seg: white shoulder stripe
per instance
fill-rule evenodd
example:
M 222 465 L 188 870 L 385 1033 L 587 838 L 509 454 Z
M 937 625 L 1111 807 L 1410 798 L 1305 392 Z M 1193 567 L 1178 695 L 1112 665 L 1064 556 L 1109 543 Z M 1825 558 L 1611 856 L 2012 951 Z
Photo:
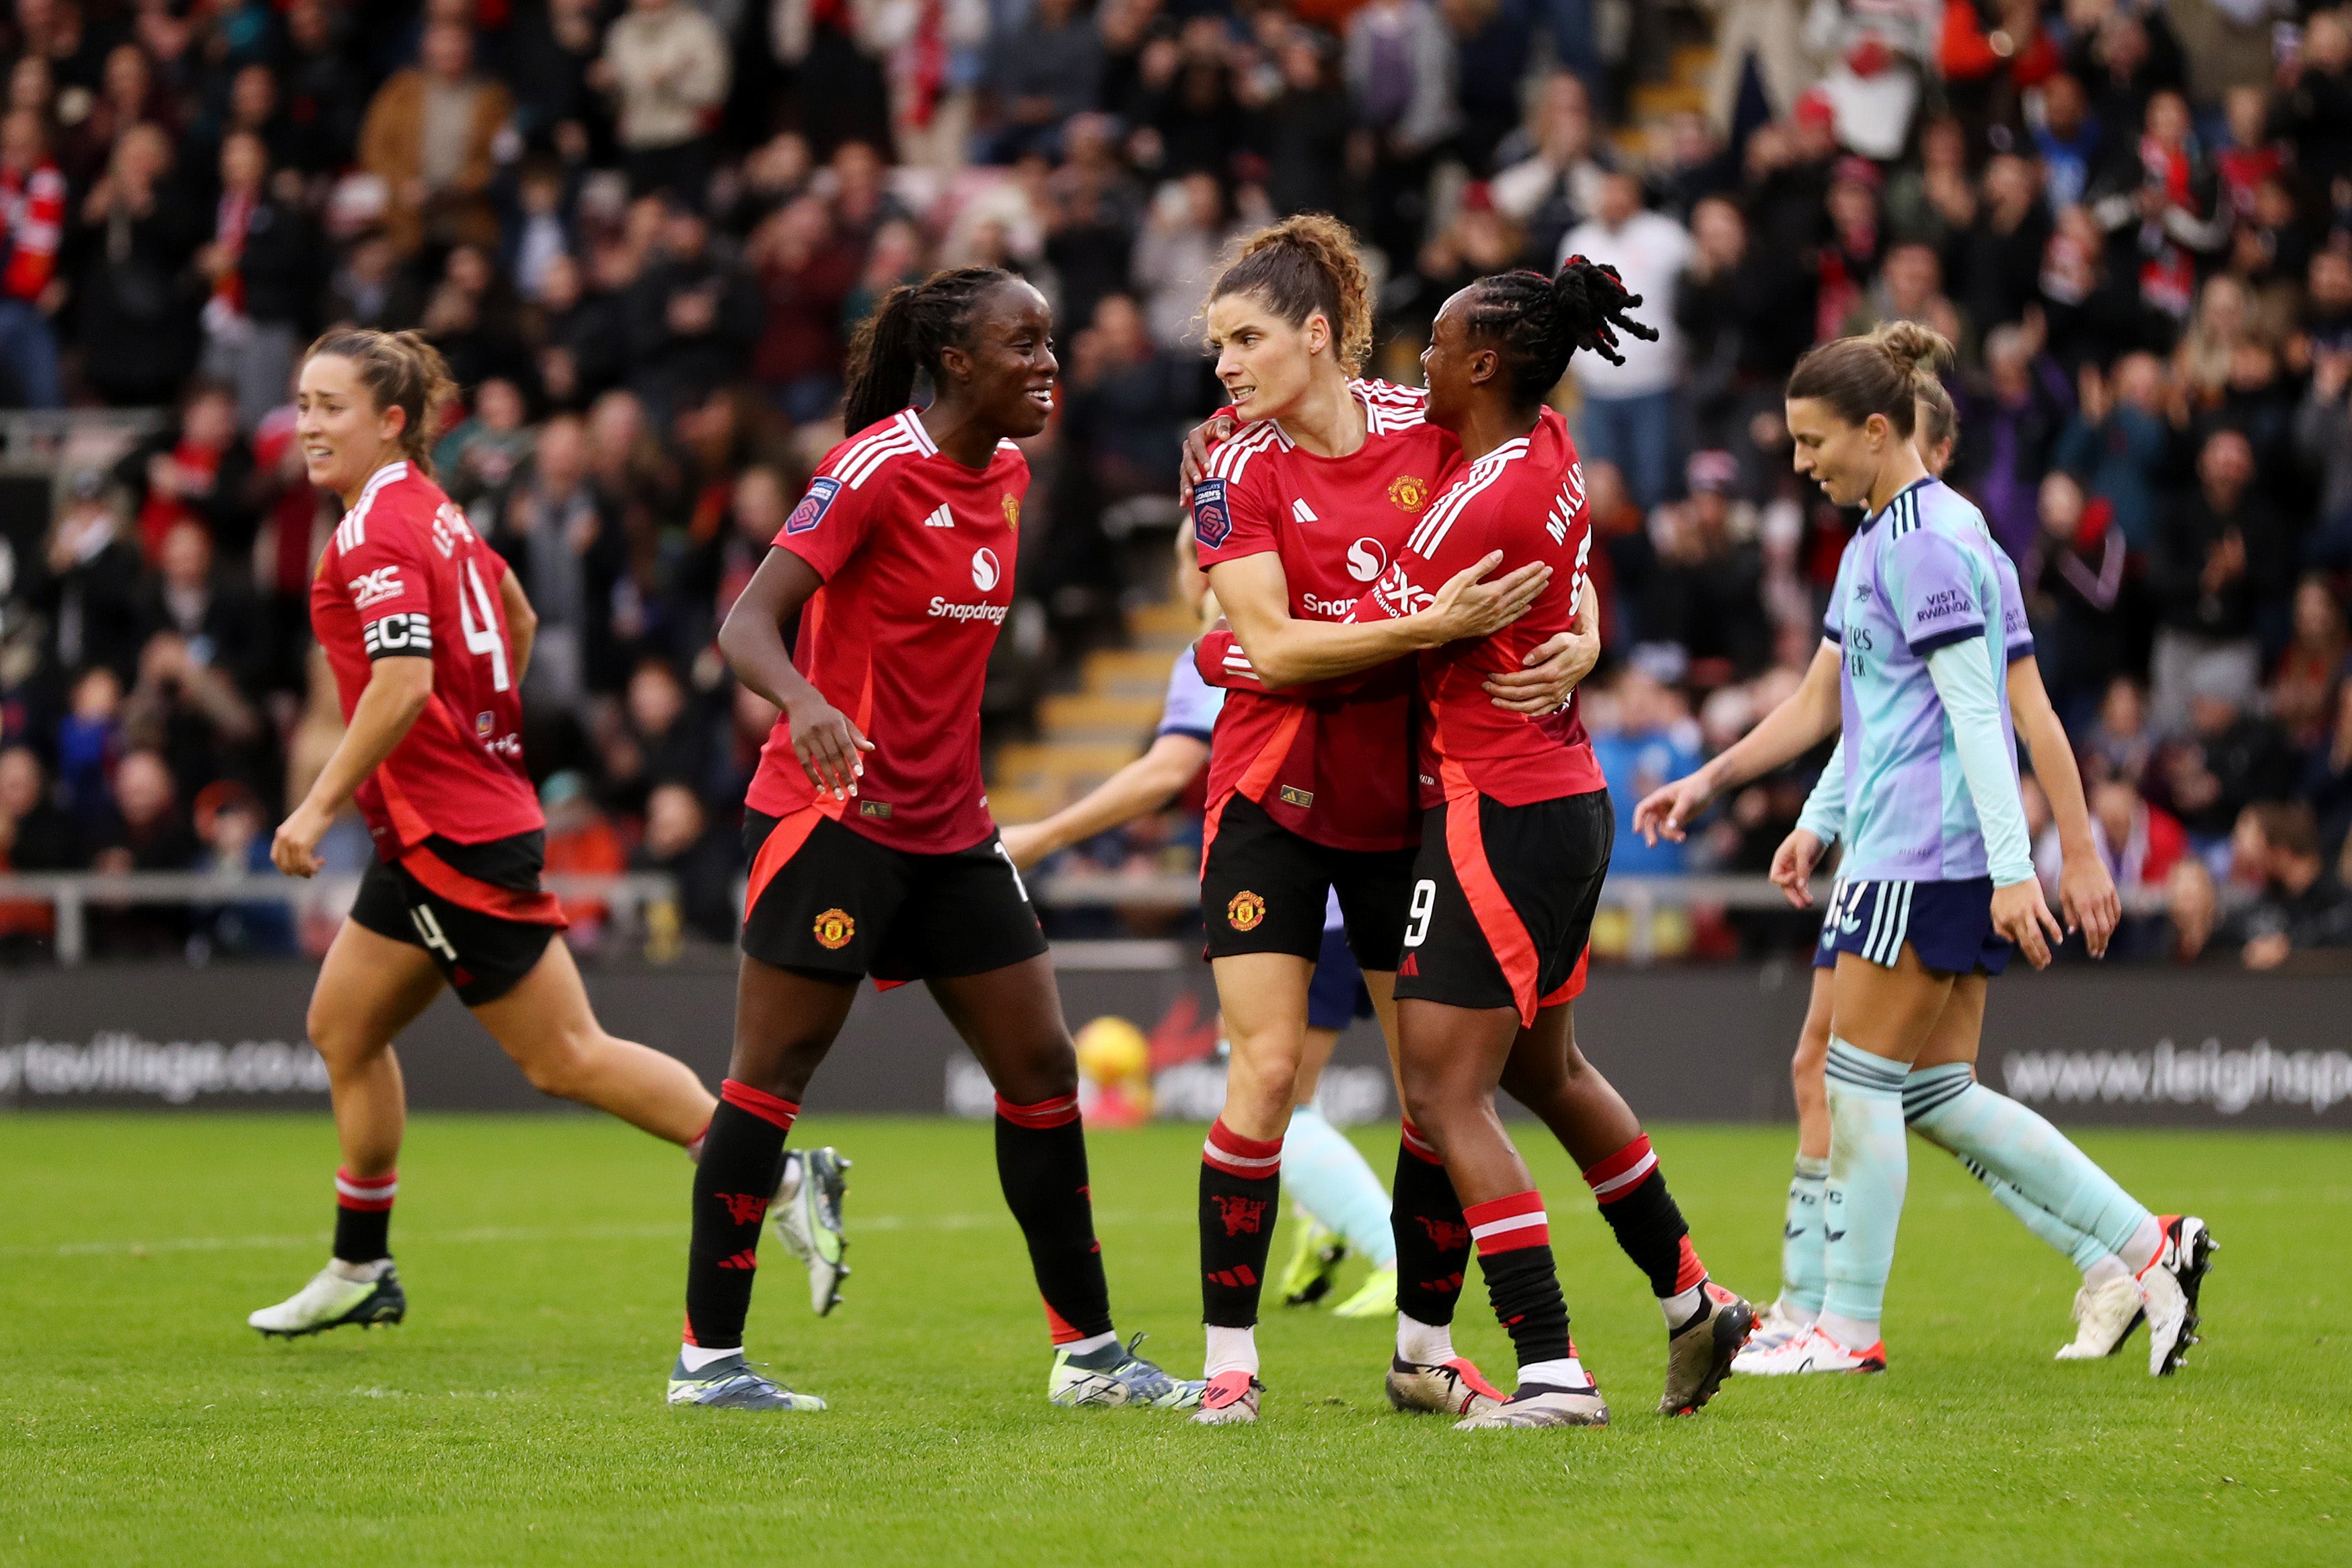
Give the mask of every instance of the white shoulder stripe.
M 1525 437 L 1509 442 L 1477 461 L 1427 512 L 1408 540 L 1408 547 L 1425 560 L 1432 557 L 1454 522 L 1471 499 L 1500 477 L 1507 463 L 1526 455 L 1528 444 Z
M 1210 476 L 1229 480 L 1239 479 L 1250 458 L 1277 444 L 1288 445 L 1275 422 L 1268 421 L 1247 427 L 1215 450 L 1210 460 Z
M 919 411 L 909 407 L 898 414 L 898 423 L 915 443 L 918 450 L 925 456 L 935 455 L 938 449 L 920 419 Z
M 860 488 L 866 478 L 870 477 L 891 457 L 903 455 L 920 455 L 913 441 L 902 432 L 896 432 L 887 437 L 866 444 L 836 467 L 836 476 L 852 489 Z
M 367 481 L 357 501 L 339 524 L 336 533 L 337 549 L 345 552 L 364 543 L 366 536 L 365 522 L 376 496 L 386 486 L 406 476 L 409 470 L 406 461 L 396 461 L 376 471 Z

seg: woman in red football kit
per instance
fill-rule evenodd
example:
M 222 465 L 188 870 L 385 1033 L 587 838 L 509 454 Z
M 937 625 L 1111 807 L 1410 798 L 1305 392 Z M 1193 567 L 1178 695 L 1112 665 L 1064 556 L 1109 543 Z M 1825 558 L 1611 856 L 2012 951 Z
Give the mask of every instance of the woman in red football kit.
M 997 1163 L 1007 1202 L 1024 1234 L 1055 1348 L 1047 1393 L 1056 1405 L 1191 1406 L 1201 1385 L 1178 1382 L 1117 1340 L 1091 1214 L 1076 1060 L 1041 928 L 987 810 L 979 757 L 979 710 L 990 648 L 1010 606 L 1027 465 L 1013 440 L 1038 435 L 1049 421 L 1057 371 L 1046 303 L 1033 287 L 1000 270 L 967 267 L 892 290 L 854 347 L 845 428 L 724 624 L 719 641 L 739 679 L 782 709 L 747 797 L 748 880 L 735 1035 L 728 1078 L 694 1183 L 685 1340 L 668 1387 L 670 1403 L 747 1409 L 823 1409 L 751 1369 L 741 1350 L 761 1217 L 801 1096 L 843 1026 L 863 976 L 886 985 L 923 980 L 997 1087 Z M 928 408 L 907 406 L 919 371 L 935 392 Z M 786 648 L 782 628 L 798 615 L 797 648 Z
M 271 858 L 289 876 L 315 874 L 319 841 L 347 802 L 358 805 L 378 852 L 319 973 L 306 1027 L 327 1065 L 343 1166 L 337 1175 L 338 1211 L 332 1261 L 299 1294 L 247 1320 L 266 1333 L 301 1335 L 352 1322 L 401 1322 L 406 1304 L 387 1243 L 406 1107 L 394 1040 L 448 984 L 540 1090 L 600 1108 L 683 1146 L 707 1128 L 716 1103 L 685 1063 L 602 1030 L 566 946 L 551 938 L 566 924 L 554 897 L 540 886 L 545 821 L 522 765 L 519 692 L 536 621 L 520 586 L 430 477 L 431 412 L 454 391 L 440 355 L 415 334 L 343 329 L 323 336 L 307 353 L 298 386 L 298 433 L 311 483 L 341 497 L 348 508 L 320 561 L 311 592 L 312 627 L 336 677 L 348 728 L 311 789 L 276 832 Z
M 1225 1104 L 1203 1147 L 1199 1213 L 1208 1387 L 1198 1419 L 1211 1425 L 1255 1421 L 1261 1387 L 1254 1332 L 1278 1197 L 1280 1156 L 1306 1051 L 1307 1000 L 1328 894 L 1336 890 L 1349 941 L 1391 1042 L 1391 992 L 1418 827 L 1408 726 L 1413 672 L 1404 654 L 1507 624 L 1541 591 L 1551 570 L 1540 563 L 1486 583 L 1492 560 L 1470 563 L 1410 618 L 1377 625 L 1335 626 L 1393 559 L 1457 448 L 1451 436 L 1423 423 L 1420 392 L 1352 378 L 1370 343 L 1370 284 L 1346 226 L 1327 216 L 1295 216 L 1252 237 L 1211 287 L 1205 318 L 1240 432 L 1212 452 L 1191 493 L 1198 557 L 1238 641 L 1231 655 L 1255 677 L 1235 690 L 1215 724 L 1207 791 L 1202 896 L 1206 938 L 1232 1050 Z M 1344 691 L 1270 690 L 1370 668 Z
M 1563 421 L 1543 402 L 1576 348 L 1612 353 L 1617 328 L 1644 334 L 1614 273 L 1575 257 L 1556 280 L 1524 272 L 1483 278 L 1446 303 L 1426 356 L 1429 422 L 1460 436 L 1459 464 L 1351 618 L 1375 622 L 1410 615 L 1468 561 L 1548 562 L 1558 571 L 1525 618 L 1492 635 L 1423 653 L 1418 660 L 1418 800 L 1425 808 L 1395 988 L 1407 1125 L 1396 1190 L 1400 1318 L 1389 1389 L 1401 1407 L 1451 1361 L 1451 1322 L 1473 1243 L 1477 1242 L 1497 1312 L 1511 1328 L 1521 1359 L 1519 1394 L 1506 1403 L 1472 1390 L 1454 1405 L 1472 1425 L 1596 1424 L 1607 1411 L 1571 1351 L 1540 1203 L 1493 1109 L 1498 1083 L 1537 1113 L 1578 1161 L 1622 1247 L 1650 1279 L 1670 1330 L 1664 1414 L 1695 1409 L 1713 1395 L 1753 1320 L 1748 1306 L 1707 1281 L 1638 1119 L 1574 1045 L 1571 1010 L 1613 831 L 1607 793 L 1574 706 L 1533 716 L 1499 708 L 1486 695 L 1496 674 L 1520 668 L 1528 648 L 1588 609 L 1584 569 L 1591 540 L 1582 476 Z M 1202 664 L 1223 656 L 1215 634 L 1202 643 Z

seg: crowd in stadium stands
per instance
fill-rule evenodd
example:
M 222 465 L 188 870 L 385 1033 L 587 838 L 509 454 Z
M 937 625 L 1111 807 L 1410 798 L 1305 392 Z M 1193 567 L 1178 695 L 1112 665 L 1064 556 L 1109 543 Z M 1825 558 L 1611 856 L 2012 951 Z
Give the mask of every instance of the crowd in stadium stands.
M 2352 821 L 2352 683 L 2345 679 L 2352 517 L 2352 12 L 2278 0 L 15 0 L 0 24 L 0 401 L 14 408 L 162 408 L 165 425 L 110 467 L 68 473 L 55 508 L 9 513 L 0 572 L 0 847 L 8 868 L 265 866 L 269 831 L 338 733 L 332 688 L 308 646 L 303 593 L 332 504 L 302 478 L 288 390 L 299 348 L 330 321 L 424 329 L 444 349 L 467 395 L 436 452 L 443 481 L 520 576 L 542 620 L 527 689 L 554 872 L 659 867 L 681 877 L 689 929 L 728 936 L 740 793 L 772 713 L 728 678 L 711 635 L 836 426 L 846 340 L 883 291 L 941 265 L 1002 264 L 1038 283 L 1060 320 L 1065 399 L 1045 437 L 992 731 L 1002 736 L 1130 602 L 1105 510 L 1171 491 L 1181 434 L 1218 400 L 1199 340 L 1199 297 L 1222 246 L 1252 225 L 1301 209 L 1339 213 L 1371 247 L 1383 317 L 1374 371 L 1406 380 L 1435 307 L 1472 277 L 1581 253 L 1619 266 L 1662 335 L 1614 365 L 1580 355 L 1564 389 L 1589 476 L 1609 659 L 1584 700 L 1620 809 L 1737 736 L 1790 688 L 1818 643 L 1821 603 L 1852 524 L 1790 476 L 1780 388 L 1806 346 L 1895 317 L 1928 321 L 1961 346 L 1957 484 L 1977 500 L 2024 579 L 2044 678 L 2080 749 L 2100 843 L 2126 889 L 2166 889 L 2170 908 L 2126 933 L 2135 953 L 2263 964 L 2352 939 L 2341 865 Z M 1685 847 L 1619 841 L 1620 872 L 1761 871 L 1810 783 L 1801 768 L 1742 791 Z M 307 935 L 262 907 L 100 912 L 92 937 L 106 953 L 291 951 Z M 1644 110 L 1696 46 L 1712 46 L 1704 112 Z M 47 911 L 0 904 L 0 937 L 37 947 Z M 1728 952 L 1754 932 L 1701 919 L 1696 949 Z M 369 852 L 355 825 L 331 849 L 345 870 Z

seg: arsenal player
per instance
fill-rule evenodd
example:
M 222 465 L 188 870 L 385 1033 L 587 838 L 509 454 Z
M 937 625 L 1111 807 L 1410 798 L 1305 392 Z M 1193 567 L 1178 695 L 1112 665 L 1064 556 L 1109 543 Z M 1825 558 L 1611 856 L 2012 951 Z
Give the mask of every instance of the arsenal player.
M 1205 317 L 1240 433 L 1213 452 L 1191 495 L 1199 561 L 1261 682 L 1234 694 L 1216 719 L 1207 792 L 1202 892 L 1208 947 L 1232 1050 L 1225 1103 L 1204 1145 L 1199 1207 L 1208 1386 L 1197 1419 L 1209 1425 L 1255 1421 L 1262 1385 L 1254 1333 L 1278 1196 L 1280 1157 L 1307 1044 L 1309 987 L 1322 943 L 1327 896 L 1335 889 L 1349 942 L 1391 1042 L 1390 997 L 1418 830 L 1408 734 L 1413 651 L 1507 625 L 1542 590 L 1553 569 L 1536 562 L 1492 583 L 1479 580 L 1499 558 L 1468 563 L 1413 617 L 1374 624 L 1335 626 L 1394 558 L 1456 449 L 1452 436 L 1423 423 L 1420 392 L 1353 377 L 1370 345 L 1369 282 L 1348 229 L 1332 218 L 1307 214 L 1254 235 L 1212 287 Z M 1379 665 L 1345 693 L 1273 690 Z M 1433 1374 L 1446 1385 L 1484 1382 L 1465 1361 Z M 1564 684 L 1540 706 L 1558 706 Z
M 740 1348 L 765 1199 L 803 1092 L 845 1021 L 862 976 L 887 986 L 923 980 L 997 1087 L 996 1150 L 1002 1186 L 1024 1235 L 1055 1346 L 1047 1393 L 1056 1405 L 1191 1406 L 1201 1392 L 1134 1354 L 1115 1334 L 1091 1213 L 1076 1063 L 1042 930 L 988 811 L 981 778 L 979 710 L 989 652 L 1010 606 L 1027 465 L 1014 443 L 1045 428 L 1057 372 L 1047 304 L 1033 287 L 1000 270 L 966 267 L 892 290 L 854 346 L 845 441 L 831 451 L 721 629 L 719 643 L 739 679 L 782 709 L 747 796 L 748 882 L 734 1051 L 694 1187 L 685 1337 L 667 1392 L 671 1403 L 751 1409 L 821 1410 L 824 1401 L 782 1387 L 750 1368 Z M 908 407 L 919 370 L 935 392 L 929 407 Z M 787 650 L 781 629 L 797 615 L 797 646 Z
M 1574 703 L 1538 716 L 1503 710 L 1488 695 L 1496 675 L 1520 668 L 1529 649 L 1580 613 L 1591 538 L 1580 469 L 1563 421 L 1543 402 L 1578 348 L 1612 355 L 1618 329 L 1645 335 L 1614 272 L 1575 257 L 1556 279 L 1523 272 L 1483 278 L 1446 303 L 1425 356 L 1429 422 L 1460 436 L 1460 464 L 1352 616 L 1377 624 L 1413 616 L 1465 562 L 1549 563 L 1556 572 L 1526 617 L 1492 635 L 1423 653 L 1418 659 L 1418 799 L 1424 815 L 1394 984 L 1407 1124 L 1394 1214 L 1400 1262 L 1399 1336 L 1388 1384 L 1401 1408 L 1452 1356 L 1450 1326 L 1474 1241 L 1496 1306 L 1519 1351 L 1519 1388 L 1511 1400 L 1463 1396 L 1466 1426 L 1600 1424 L 1607 1409 L 1572 1353 L 1540 1200 L 1494 1111 L 1498 1082 L 1542 1119 L 1579 1163 L 1622 1249 L 1649 1277 L 1667 1321 L 1670 1351 L 1662 1413 L 1694 1410 L 1714 1394 L 1753 1321 L 1748 1305 L 1708 1281 L 1639 1122 L 1573 1043 L 1571 1000 L 1583 988 L 1585 947 L 1614 831 L 1609 800 Z M 1202 645 L 1229 683 L 1254 678 L 1216 633 Z M 1300 639 L 1337 643 L 1318 626 Z
M 299 381 L 297 435 L 311 483 L 341 496 L 347 509 L 321 559 L 311 589 L 312 627 L 334 673 L 348 728 L 309 793 L 275 833 L 272 860 L 288 875 L 314 875 L 319 841 L 347 801 L 359 806 L 377 852 L 323 964 L 309 1007 L 308 1033 L 326 1061 L 341 1154 L 332 1260 L 293 1298 L 249 1316 L 251 1327 L 290 1337 L 350 1323 L 400 1322 L 407 1304 L 387 1246 L 405 1102 L 392 1040 L 449 985 L 541 1091 L 589 1103 L 689 1149 L 709 1124 L 715 1103 L 688 1068 L 669 1056 L 608 1036 L 597 1023 L 567 946 L 551 938 L 566 925 L 554 896 L 540 887 L 545 822 L 522 764 L 519 693 L 536 621 L 520 586 L 430 477 L 431 411 L 453 392 L 441 356 L 416 334 L 343 329 L 325 335 L 308 350 Z

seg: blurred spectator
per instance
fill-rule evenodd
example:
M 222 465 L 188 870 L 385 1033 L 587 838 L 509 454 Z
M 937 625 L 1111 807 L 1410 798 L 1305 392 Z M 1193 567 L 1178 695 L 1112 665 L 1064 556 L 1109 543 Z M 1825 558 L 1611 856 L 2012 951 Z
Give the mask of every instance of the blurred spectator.
M 541 788 L 541 804 L 547 817 L 545 872 L 550 878 L 574 875 L 610 875 L 626 870 L 626 855 L 611 822 L 589 795 L 585 780 L 577 773 L 563 771 L 551 775 Z M 600 900 L 573 897 L 562 900 L 563 912 L 571 923 L 565 939 L 577 950 L 593 952 L 600 943 L 611 906 Z
M 1427 221 L 1425 188 L 1433 153 L 1457 128 L 1462 117 L 1453 90 L 1457 67 L 1453 37 L 1429 0 L 1368 0 L 1348 21 L 1344 72 L 1364 139 L 1369 144 L 1369 238 L 1388 255 L 1401 259 L 1415 253 Z
M 1074 115 L 1095 107 L 1102 68 L 1101 47 L 1092 18 L 1080 12 L 1075 0 L 1032 0 L 1022 26 L 1000 32 L 990 47 L 983 81 L 992 102 L 992 129 L 985 134 L 986 162 L 1010 164 L 1026 152 L 1058 152 L 1061 126 Z
M 1727 452 L 1695 454 L 1689 465 L 1689 499 L 1654 513 L 1652 523 L 1659 563 L 1643 618 L 1644 641 L 1671 641 L 1689 663 L 1691 675 L 1704 686 L 1758 673 L 1771 660 L 1773 639 L 1760 592 L 1765 567 L 1749 510 L 1736 511 L 1730 492 L 1738 480 L 1736 465 Z
M 491 541 L 512 568 L 540 619 L 524 688 L 527 695 L 559 711 L 578 706 L 587 690 L 592 672 L 609 664 L 607 607 L 626 558 L 617 517 L 589 476 L 584 431 L 578 418 L 566 414 L 551 419 L 539 431 L 532 458 L 509 497 Z
M 2248 711 L 2229 695 L 2209 668 L 2200 678 L 2211 684 L 2195 692 L 2189 703 L 2190 727 L 2184 737 L 2167 743 L 2155 760 L 2143 788 L 2179 818 L 2202 849 L 2216 846 L 2226 841 L 2240 813 L 2252 803 L 2286 799 L 2296 784 L 2296 759 L 2283 732 L 2264 716 Z
M 237 130 L 224 141 L 219 157 L 220 193 L 212 238 L 196 252 L 195 263 L 212 285 L 203 313 L 205 341 L 201 373 L 234 387 L 238 424 L 248 431 L 282 402 L 303 335 L 312 327 L 320 263 L 310 214 L 302 204 L 299 179 L 270 179 L 270 154 L 258 133 Z
M 650 258 L 630 298 L 634 389 L 658 420 L 670 411 L 701 399 L 730 380 L 747 362 L 760 326 L 760 302 L 742 269 L 713 245 L 708 220 L 697 210 L 674 204 L 663 219 L 657 253 Z
M 5 235 L 5 269 L 0 269 L 0 371 L 7 380 L 0 393 L 13 405 L 48 410 L 61 402 L 57 342 L 49 320 L 64 301 L 55 275 L 66 214 L 67 184 L 49 152 L 47 129 L 38 112 L 13 109 L 0 122 L 0 235 Z
M 1552 263 L 1563 235 L 1599 207 L 1606 168 L 1594 130 L 1589 90 L 1579 78 L 1562 69 L 1545 78 L 1534 99 L 1528 127 L 1504 139 L 1494 154 L 1497 169 L 1491 191 L 1497 208 L 1527 231 L 1528 252 L 1545 265 Z
M 113 811 L 94 859 L 95 869 L 107 873 L 185 871 L 194 866 L 199 846 L 177 801 L 177 785 L 167 763 L 152 750 L 134 749 L 122 756 L 112 779 Z M 104 956 L 156 956 L 180 954 L 190 933 L 193 919 L 186 904 L 99 904 L 92 906 L 90 939 L 93 951 Z
M 2158 619 L 2152 669 L 2153 702 L 2158 729 L 2178 728 L 2193 688 L 2246 704 L 2259 688 L 2262 621 L 2271 605 L 2283 611 L 2294 560 L 2292 537 L 2254 481 L 2253 455 L 2244 435 L 2225 428 L 2210 435 L 2198 459 L 2199 489 L 2173 502 L 2150 573 Z
M 2039 530 L 2025 555 L 2021 579 L 2035 640 L 2037 660 L 2060 717 L 2074 728 L 2083 724 L 2120 668 L 2125 656 L 2125 629 L 2121 603 L 2128 555 L 2120 529 L 2112 527 L 2112 508 L 2104 501 L 2088 505 L 2074 477 L 2059 470 L 2042 477 L 2038 497 Z
M 1702 760 L 1698 731 L 1679 695 L 1641 670 L 1628 668 L 1612 683 L 1604 718 L 1592 736 L 1594 756 L 1608 780 L 1616 819 L 1616 838 L 1609 863 L 1620 875 L 1670 874 L 1684 872 L 1689 845 L 1663 839 L 1652 847 L 1633 828 L 1633 807 L 1648 793 L 1696 769 Z
M 127 486 L 134 503 L 138 540 L 149 559 L 159 559 L 164 538 L 182 523 L 196 523 L 223 550 L 240 556 L 250 548 L 259 518 L 253 506 L 253 461 L 250 449 L 239 434 L 235 393 L 224 385 L 198 382 L 191 387 L 175 427 L 139 445 L 116 467 L 116 479 Z
M 1201 308 L 1219 257 L 1240 229 L 1227 215 L 1223 191 L 1215 176 L 1201 172 L 1162 187 L 1154 201 L 1146 227 L 1137 240 L 1132 273 L 1142 298 L 1153 340 L 1168 350 L 1197 350 L 1202 340 Z
M 198 794 L 193 812 L 194 831 L 202 845 L 193 868 L 226 876 L 267 874 L 273 869 L 269 855 L 270 830 L 259 803 L 244 785 L 221 779 Z M 288 904 L 275 900 L 254 900 L 196 908 L 191 943 L 191 957 L 224 955 L 244 957 L 290 956 L 296 950 L 293 919 Z
M 1578 445 L 1591 459 L 1615 463 L 1624 473 L 1634 504 L 1646 509 L 1669 497 L 1680 456 L 1676 388 L 1682 376 L 1682 339 L 1675 317 L 1678 282 L 1692 255 L 1691 235 L 1670 216 L 1643 209 L 1641 184 L 1632 174 L 1620 172 L 1603 178 L 1593 219 L 1572 229 L 1562 241 L 1556 268 L 1575 254 L 1591 256 L 1615 267 L 1628 289 L 1643 298 L 1638 318 L 1658 331 L 1654 342 L 1622 333 L 1618 348 L 1622 365 L 1597 354 L 1579 354 L 1570 362 L 1570 372 L 1583 396 Z
M 2168 453 L 2163 365 L 2152 353 L 2127 353 L 2115 363 L 2112 382 L 2095 363 L 2083 366 L 2077 414 L 2062 439 L 2053 460 L 2080 479 L 2091 499 L 2106 503 L 2113 522 L 2134 551 L 2147 552 L 2158 548 L 2160 528 L 2158 501 Z
M 535 437 L 526 425 L 527 411 L 522 393 L 511 380 L 496 377 L 479 382 L 469 414 L 440 438 L 434 450 L 436 480 L 461 507 L 488 494 L 503 491 L 535 445 Z
M 496 245 L 499 226 L 488 193 L 493 172 L 493 141 L 515 111 L 512 95 L 502 84 L 474 73 L 472 36 L 461 24 L 440 20 L 424 29 L 419 65 L 399 71 L 386 81 L 369 104 L 360 140 L 360 162 L 384 183 L 386 231 L 396 252 L 405 257 L 427 243 Z
M 2259 901 L 2243 915 L 2242 962 L 2249 969 L 2274 969 L 2297 953 L 2352 947 L 2352 894 L 2321 856 L 2318 835 L 2310 808 L 2299 801 L 2250 805 L 2239 821 L 2233 841 L 2236 861 L 2261 888 Z
M 2298 748 L 2307 751 L 2323 744 L 2333 722 L 2336 690 L 2346 675 L 2347 648 L 2352 648 L 2344 612 L 2324 579 L 2306 577 L 2296 585 L 2294 595 L 2292 639 L 2276 664 L 2269 688 L 2270 712 Z
M 764 308 L 764 324 L 751 360 L 751 372 L 795 423 L 820 419 L 840 395 L 846 347 L 841 329 L 844 306 L 857 279 L 860 259 L 856 250 L 836 235 L 829 210 L 821 199 L 811 194 L 795 200 L 764 221 L 746 248 L 744 258 L 756 281 Z
M 138 597 L 142 559 L 123 525 L 119 495 L 110 493 L 103 476 L 85 470 L 73 479 L 68 499 L 53 523 L 45 557 L 47 577 L 35 601 L 48 619 L 54 639 L 52 652 L 58 669 L 78 670 L 95 665 L 110 669 L 119 683 L 126 682 L 134 669 L 142 632 Z
M 1983 395 L 1966 400 L 1966 434 L 1959 447 L 1955 472 L 1947 476 L 1976 497 L 1995 537 L 2014 559 L 2023 561 L 2035 536 L 2037 518 L 2042 508 L 2042 479 L 2072 410 L 2073 391 L 2056 362 L 2042 352 L 2038 331 L 2015 322 L 2003 322 L 1986 335 L 1982 344 L 1988 381 Z
M 676 672 L 667 661 L 650 658 L 641 661 L 630 676 L 620 717 L 604 737 L 602 747 L 605 804 L 615 812 L 630 818 L 643 817 L 652 788 L 660 783 L 680 783 L 699 790 L 709 777 L 700 727 L 692 721 L 688 695 Z
M 84 373 L 107 401 L 133 407 L 171 403 L 194 365 L 198 346 L 197 322 L 205 292 L 200 276 L 189 265 L 201 235 L 194 213 L 169 176 L 173 162 L 172 145 L 163 131 L 152 123 L 129 126 L 114 147 L 106 170 L 79 205 L 83 260 L 75 285 L 79 337 L 85 350 Z
M 602 57 L 588 79 L 614 92 L 618 99 L 616 135 L 625 155 L 632 190 L 639 194 L 666 188 L 690 204 L 700 202 L 711 159 L 708 131 L 727 92 L 730 70 L 725 41 L 715 24 L 697 6 L 680 0 L 629 0 L 628 11 L 610 25 Z
M 645 836 L 629 862 L 631 870 L 667 873 L 678 881 L 680 915 L 688 930 L 713 943 L 731 943 L 736 932 L 735 886 L 739 856 L 731 835 L 709 825 L 702 803 L 692 789 L 678 782 L 658 784 L 647 798 Z
M 16 744 L 0 750 L 0 873 L 39 873 L 78 869 L 82 862 L 74 825 L 49 798 L 46 774 L 38 754 L 26 745 Z M 46 944 L 54 928 L 53 908 L 44 900 L 0 900 L 0 956 Z

